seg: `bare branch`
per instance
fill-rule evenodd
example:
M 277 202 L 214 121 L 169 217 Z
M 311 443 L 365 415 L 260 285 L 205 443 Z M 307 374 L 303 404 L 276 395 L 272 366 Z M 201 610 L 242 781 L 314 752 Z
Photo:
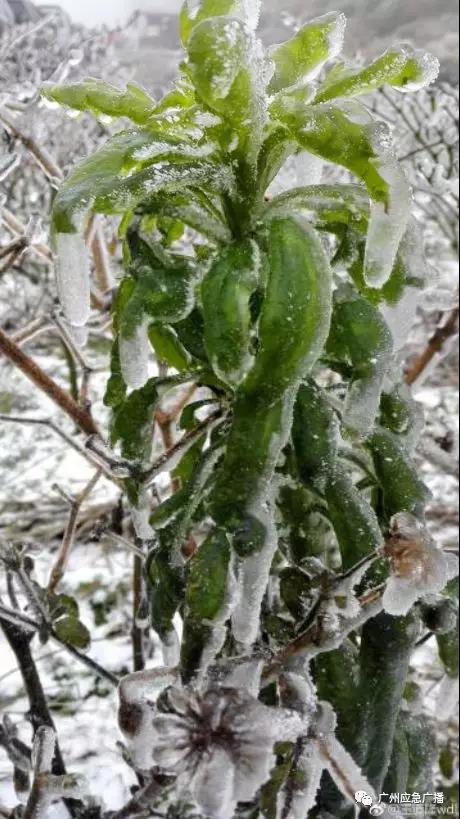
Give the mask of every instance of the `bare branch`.
M 0 111 L 0 120 L 5 127 L 14 138 L 19 140 L 31 154 L 39 166 L 50 180 L 63 180 L 63 173 L 46 149 L 39 145 L 33 136 L 22 129 L 21 124 L 17 121 L 11 118 L 4 109 Z
M 453 310 L 445 324 L 437 328 L 434 334 L 429 341 L 427 347 L 423 352 L 410 366 L 406 372 L 405 378 L 408 385 L 413 385 L 420 377 L 437 354 L 441 352 L 446 341 L 458 332 L 459 307 Z
M 0 329 L 0 351 L 16 365 L 31 382 L 43 392 L 68 415 L 86 435 L 99 435 L 99 430 L 89 413 L 83 408 L 48 375 L 42 369 L 35 361 L 23 352 L 19 346 Z
M 79 514 L 82 506 L 89 496 L 95 487 L 101 476 L 103 470 L 99 469 L 92 477 L 88 483 L 76 497 L 72 500 L 70 514 L 59 551 L 55 562 L 52 568 L 48 584 L 48 593 L 55 593 L 58 586 L 64 574 L 66 565 L 73 546 L 77 527 Z

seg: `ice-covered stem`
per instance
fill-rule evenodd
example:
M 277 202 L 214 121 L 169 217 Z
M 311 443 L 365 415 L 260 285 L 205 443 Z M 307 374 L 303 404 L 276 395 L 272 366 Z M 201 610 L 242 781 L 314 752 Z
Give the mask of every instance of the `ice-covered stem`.
M 75 775 L 64 774 L 57 776 L 52 773 L 52 763 L 55 751 L 56 741 L 56 735 L 54 729 L 48 726 L 42 726 L 36 731 L 32 752 L 32 758 L 34 777 L 31 791 L 21 819 L 42 819 L 46 814 L 53 801 L 64 797 L 68 799 L 79 798 L 84 784 L 82 778 Z
M 43 392 L 74 421 L 78 428 L 82 430 L 86 435 L 98 435 L 99 431 L 97 426 L 87 410 L 83 408 L 48 375 L 43 370 L 31 357 L 24 353 L 18 345 L 0 329 L 0 350 L 39 390 Z

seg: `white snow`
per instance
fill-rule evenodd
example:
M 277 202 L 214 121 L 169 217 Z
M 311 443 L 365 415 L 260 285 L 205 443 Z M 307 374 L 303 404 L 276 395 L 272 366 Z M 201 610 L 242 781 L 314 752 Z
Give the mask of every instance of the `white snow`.
M 65 315 L 70 324 L 79 327 L 84 326 L 88 320 L 90 313 L 90 270 L 89 253 L 84 239 L 79 233 L 59 233 L 55 235 L 56 259 L 56 278 L 59 297 Z

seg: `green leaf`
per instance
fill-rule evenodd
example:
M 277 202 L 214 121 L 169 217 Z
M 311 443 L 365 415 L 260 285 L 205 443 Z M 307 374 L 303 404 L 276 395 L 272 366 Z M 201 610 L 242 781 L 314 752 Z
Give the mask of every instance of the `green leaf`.
M 225 603 L 231 553 L 230 544 L 225 532 L 219 529 L 213 532 L 201 545 L 195 555 L 190 561 L 187 581 L 186 600 L 188 616 L 192 619 L 199 621 L 206 620 L 211 621 L 218 615 Z
M 112 346 L 110 372 L 110 376 L 108 380 L 104 397 L 104 405 L 109 407 L 116 408 L 122 404 L 126 398 L 127 386 L 122 376 L 119 352 L 119 342 L 116 338 Z
M 339 431 L 339 422 L 336 414 L 329 403 L 326 394 L 318 387 L 311 377 L 307 382 L 300 387 L 295 405 L 293 431 L 293 442 L 297 465 L 302 481 L 320 490 L 324 490 L 326 484 L 331 477 L 335 469 L 338 451 Z
M 182 481 L 186 481 L 190 479 L 196 467 L 202 452 L 206 439 L 206 435 L 203 435 L 185 452 L 175 469 L 171 473 L 174 478 L 178 478 Z
M 225 181 L 218 167 L 202 159 L 203 150 L 184 143 L 179 139 L 160 132 L 156 134 L 146 129 L 140 129 L 120 133 L 109 139 L 101 149 L 79 164 L 59 189 L 53 204 L 52 219 L 54 233 L 76 233 L 81 227 L 85 214 L 92 210 L 102 213 L 124 213 L 160 191 L 172 191 L 207 181 L 211 187 L 220 180 L 224 187 L 228 185 L 228 175 Z
M 372 92 L 381 88 L 385 85 L 390 85 L 404 91 L 416 91 L 428 85 L 436 79 L 439 69 L 439 61 L 430 54 L 414 49 L 408 44 L 391 47 L 380 57 L 363 69 L 330 83 L 326 77 L 325 87 L 320 86 L 315 99 L 315 103 L 322 103 L 338 97 L 352 97 Z
M 356 718 L 357 730 L 354 744 L 356 749 L 355 758 L 377 793 L 382 793 L 384 779 L 387 774 L 391 759 L 397 722 L 413 649 L 420 632 L 417 618 L 413 615 L 406 618 L 395 618 L 389 615 L 383 614 L 367 622 L 363 628 L 360 652 L 360 678 L 356 701 L 357 705 Z
M 180 32 L 182 43 L 186 46 L 195 27 L 203 21 L 213 17 L 228 16 L 239 18 L 242 22 L 247 24 L 252 28 L 256 28 L 259 16 L 260 0 L 185 0 L 180 13 Z
M 149 457 L 152 445 L 154 417 L 154 411 L 159 397 L 155 379 L 150 379 L 143 387 L 130 393 L 126 399 L 116 410 L 113 418 L 111 434 L 112 443 L 115 444 L 120 441 L 122 453 L 124 457 L 135 460 L 143 460 Z
M 326 61 L 335 57 L 339 54 L 342 48 L 346 21 L 345 15 L 335 12 L 331 12 L 306 24 L 288 41 L 272 49 L 271 56 L 275 64 L 275 73 L 270 84 L 270 92 L 274 93 L 293 85 L 304 84 L 317 74 Z
M 258 286 L 262 261 L 259 248 L 254 241 L 246 240 L 229 245 L 214 263 L 202 282 L 201 292 L 205 329 L 205 345 L 214 371 L 221 380 L 233 386 L 241 382 L 253 363 L 253 356 L 250 350 L 250 336 L 252 320 L 250 303 L 252 295 Z
M 370 555 L 383 545 L 383 539 L 378 520 L 375 513 L 363 493 L 354 486 L 348 469 L 339 464 L 334 475 L 329 482 L 326 489 L 326 497 L 329 513 L 338 541 L 342 558 L 342 567 L 345 572 L 354 566 L 363 558 Z
M 262 199 L 270 184 L 277 175 L 288 158 L 297 151 L 297 146 L 296 141 L 294 140 L 285 126 L 278 125 L 273 127 L 271 131 L 264 141 L 262 145 L 258 159 L 258 171 L 257 175 L 258 183 L 258 199 Z
M 173 627 L 172 622 L 175 615 L 184 598 L 185 582 L 183 567 L 171 566 L 169 550 L 162 546 L 148 563 L 148 576 L 152 587 L 150 596 L 151 602 L 151 620 L 153 629 L 157 632 L 162 640 L 167 640 Z
M 345 167 L 365 183 L 371 195 L 375 200 L 388 203 L 389 185 L 379 171 L 379 159 L 376 147 L 377 135 L 381 133 L 381 128 L 375 124 L 365 125 L 355 122 L 341 110 L 329 105 L 313 105 L 306 107 L 293 100 L 291 106 L 283 111 L 274 110 L 285 123 L 302 148 L 329 161 Z
M 200 361 L 208 363 L 208 358 L 204 341 L 204 322 L 202 312 L 196 307 L 183 321 L 176 323 L 174 329 L 180 341 L 184 347 L 192 356 Z
M 294 618 L 298 622 L 302 621 L 311 607 L 315 598 L 310 576 L 300 568 L 294 567 L 290 567 L 282 570 L 279 577 L 280 581 L 280 595 L 289 612 Z
M 152 322 L 173 323 L 183 320 L 192 311 L 196 278 L 194 270 L 189 266 L 179 262 L 166 267 L 161 266 L 157 256 L 151 247 L 136 234 L 130 237 L 130 256 L 128 270 L 135 281 L 133 291 L 122 312 L 120 322 L 120 332 L 125 337 L 131 337 L 137 327 L 147 316 Z
M 350 365 L 352 374 L 345 405 L 343 418 L 345 426 L 362 439 L 370 433 L 379 408 L 380 398 L 384 380 L 391 362 L 393 347 L 392 335 L 379 311 L 364 298 L 356 294 L 338 291 L 335 300 L 331 330 L 327 345 L 327 351 L 333 357 Z
M 331 269 L 316 232 L 302 219 L 286 218 L 272 221 L 270 225 L 269 244 L 269 271 L 266 293 L 259 321 L 259 348 L 254 366 L 242 386 L 245 393 L 253 396 L 253 400 L 273 402 L 287 389 L 307 376 L 322 351 L 330 328 L 332 288 Z
M 216 17 L 205 20 L 194 28 L 188 47 L 191 76 L 198 96 L 207 108 L 220 116 L 227 125 L 235 132 L 237 137 L 234 152 L 250 165 L 254 163 L 262 140 L 262 131 L 266 118 L 265 81 L 268 77 L 268 67 L 252 34 L 238 18 Z
M 90 78 L 84 81 L 70 84 L 56 85 L 45 83 L 41 89 L 42 96 L 49 100 L 79 111 L 90 111 L 97 115 L 103 115 L 113 117 L 126 117 L 138 124 L 145 124 L 154 110 L 155 102 L 147 93 L 132 83 L 128 83 L 124 92 L 108 83 L 94 78 Z
M 369 215 L 369 199 L 365 191 L 361 186 L 354 184 L 343 184 L 331 185 L 325 184 L 294 188 L 276 196 L 266 205 L 264 215 L 265 219 L 301 212 L 311 215 L 314 221 L 323 228 L 330 225 L 335 229 L 338 224 L 351 225 L 356 231 L 366 231 Z
M 84 651 L 90 646 L 91 638 L 89 631 L 77 617 L 72 615 L 66 615 L 55 621 L 53 625 L 56 634 L 60 640 L 76 648 Z
M 373 457 L 374 466 L 383 496 L 384 507 L 388 519 L 399 512 L 406 511 L 418 516 L 423 516 L 424 510 L 430 496 L 429 491 L 420 478 L 418 468 L 409 456 L 399 437 L 392 432 L 378 427 L 366 442 Z
M 189 369 L 191 362 L 191 357 L 180 341 L 174 328 L 166 325 L 156 324 L 152 324 L 149 328 L 148 333 L 149 339 L 159 361 L 166 363 L 169 366 L 179 371 Z

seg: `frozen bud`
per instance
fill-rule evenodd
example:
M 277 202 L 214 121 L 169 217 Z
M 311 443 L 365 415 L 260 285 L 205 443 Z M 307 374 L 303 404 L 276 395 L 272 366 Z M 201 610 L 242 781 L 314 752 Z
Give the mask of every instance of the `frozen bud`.
M 179 787 L 190 794 L 200 809 L 200 815 L 217 819 L 232 819 L 239 801 L 249 801 L 269 777 L 276 760 L 272 749 L 276 741 L 294 741 L 308 730 L 308 724 L 304 717 L 288 709 L 273 709 L 266 706 L 246 692 L 232 688 L 211 688 L 203 694 L 193 689 L 172 687 L 163 692 L 152 720 L 152 761 L 169 773 L 177 774 Z
M 458 574 L 458 558 L 445 552 L 439 548 L 424 525 L 413 516 L 407 513 L 399 513 L 392 518 L 390 538 L 385 545 L 385 553 L 389 559 L 392 573 L 383 596 L 383 606 L 388 613 L 397 616 L 404 616 L 420 598 L 441 592 L 450 580 Z

